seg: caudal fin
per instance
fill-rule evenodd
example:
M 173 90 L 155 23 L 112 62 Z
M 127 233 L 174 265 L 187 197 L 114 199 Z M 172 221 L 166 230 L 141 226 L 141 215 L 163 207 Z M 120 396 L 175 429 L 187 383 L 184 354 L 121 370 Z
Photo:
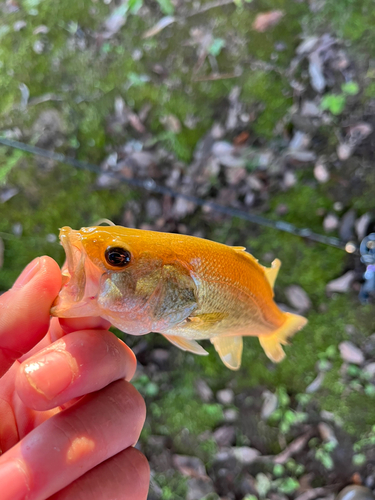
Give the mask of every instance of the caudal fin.
M 268 358 L 277 363 L 283 360 L 285 356 L 285 353 L 282 346 L 288 344 L 287 339 L 303 328 L 307 324 L 307 319 L 298 315 L 290 313 L 285 313 L 286 317 L 284 324 L 271 334 L 260 336 L 259 339 L 260 343 Z

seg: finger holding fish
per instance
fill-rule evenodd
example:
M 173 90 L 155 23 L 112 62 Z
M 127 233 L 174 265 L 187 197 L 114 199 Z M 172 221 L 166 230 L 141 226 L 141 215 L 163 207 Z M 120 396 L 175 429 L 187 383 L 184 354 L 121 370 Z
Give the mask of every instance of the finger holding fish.
M 51 417 L 30 432 L 0 458 L 0 479 L 2 498 L 12 500 L 16 498 L 27 498 L 31 500 L 43 500 L 70 484 L 95 467 L 133 445 L 137 442 L 145 419 L 145 404 L 141 396 L 132 385 L 124 380 L 118 380 L 100 391 L 87 395 L 71 407 Z M 147 469 L 146 474 L 142 474 L 147 486 Z M 116 469 L 111 477 L 117 476 Z M 89 497 L 90 488 L 85 491 Z M 133 484 L 137 483 L 136 476 Z M 17 490 L 17 496 L 13 494 Z
M 51 496 L 48 500 L 88 500 L 107 500 L 111 499 L 134 500 L 147 500 L 150 477 L 150 468 L 146 458 L 136 448 L 127 448 L 127 449 L 110 458 L 97 466 L 57 493 Z
M 111 332 L 104 330 L 79 330 L 66 335 L 24 361 L 19 367 L 16 379 L 16 392 L 26 406 L 38 411 L 47 410 L 63 405 L 76 398 L 101 389 L 105 387 L 114 381 L 121 379 L 131 380 L 135 372 L 136 362 L 133 352 Z
M 0 296 L 0 376 L 4 374 L 14 361 L 27 352 L 43 339 L 48 329 L 50 321 L 50 316 L 49 312 L 51 304 L 61 288 L 61 274 L 57 263 L 49 257 L 41 257 L 34 260 L 26 267 L 11 289 Z

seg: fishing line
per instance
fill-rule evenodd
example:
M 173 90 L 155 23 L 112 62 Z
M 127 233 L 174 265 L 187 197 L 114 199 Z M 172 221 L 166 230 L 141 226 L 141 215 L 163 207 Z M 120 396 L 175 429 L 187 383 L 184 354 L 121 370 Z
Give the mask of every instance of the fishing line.
M 171 188 L 158 184 L 151 178 L 143 179 L 134 179 L 121 174 L 108 171 L 104 172 L 97 165 L 75 159 L 60 153 L 57 153 L 10 139 L 4 137 L 0 137 L 0 144 L 29 153 L 35 156 L 39 156 L 72 166 L 78 169 L 90 171 L 99 175 L 104 173 L 120 182 L 139 189 L 158 194 L 170 196 L 174 198 L 181 198 L 198 206 L 205 207 L 222 214 L 232 217 L 236 217 L 256 224 L 261 226 L 270 227 L 274 229 L 298 236 L 352 253 L 358 253 L 355 243 L 350 242 L 344 244 L 339 238 L 322 235 L 314 232 L 308 228 L 299 228 L 289 223 L 281 221 L 275 221 L 259 215 L 249 213 L 243 210 L 233 208 L 218 204 L 218 203 L 176 191 Z

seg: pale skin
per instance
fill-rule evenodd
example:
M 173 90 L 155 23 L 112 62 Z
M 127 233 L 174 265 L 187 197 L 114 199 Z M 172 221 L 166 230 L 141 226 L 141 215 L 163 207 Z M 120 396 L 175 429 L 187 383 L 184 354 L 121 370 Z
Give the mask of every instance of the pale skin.
M 137 442 L 145 419 L 145 405 L 141 396 L 129 382 L 135 373 L 136 361 L 131 350 L 108 330 L 110 323 L 97 318 L 54 319 L 50 322 L 50 308 L 61 286 L 61 276 L 59 266 L 47 256 L 29 263 L 11 290 L 0 296 L 0 480 L 2 500 L 87 500 L 146 500 L 149 482 L 149 468 L 146 458 L 132 446 Z

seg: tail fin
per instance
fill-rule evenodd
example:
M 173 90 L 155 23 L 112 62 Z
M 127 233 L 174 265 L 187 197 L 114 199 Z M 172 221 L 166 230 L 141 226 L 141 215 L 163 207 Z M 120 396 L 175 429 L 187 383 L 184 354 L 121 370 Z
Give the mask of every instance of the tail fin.
M 281 345 L 287 345 L 287 338 L 292 336 L 306 325 L 307 319 L 298 315 L 290 313 L 285 313 L 286 317 L 286 320 L 282 326 L 269 335 L 263 335 L 259 337 L 260 343 L 268 358 L 277 363 L 284 359 L 285 355 L 284 351 Z

